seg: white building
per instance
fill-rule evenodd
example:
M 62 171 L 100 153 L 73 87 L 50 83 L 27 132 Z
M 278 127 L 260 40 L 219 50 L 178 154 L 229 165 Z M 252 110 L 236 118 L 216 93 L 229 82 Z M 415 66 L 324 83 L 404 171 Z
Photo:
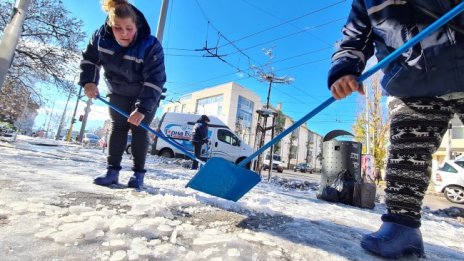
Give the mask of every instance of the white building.
M 182 96 L 178 102 L 173 102 L 168 104 L 162 105 L 163 112 L 178 112 L 214 115 L 218 117 L 230 127 L 232 131 L 238 135 L 248 144 L 253 147 L 255 141 L 258 118 L 257 110 L 263 108 L 264 104 L 259 96 L 250 90 L 234 82 L 227 83 L 193 92 Z M 320 161 L 317 157 L 321 151 L 322 137 L 311 131 L 304 125 L 296 129 L 292 135 L 288 135 L 281 140 L 280 145 L 280 150 L 274 153 L 280 154 L 284 162 L 291 168 L 297 163 L 307 162 L 312 166 L 320 169 Z M 284 130 L 294 123 L 292 119 L 284 115 L 285 119 Z M 266 144 L 271 138 L 271 132 L 267 131 L 265 139 Z M 267 126 L 272 125 L 272 120 L 268 120 Z

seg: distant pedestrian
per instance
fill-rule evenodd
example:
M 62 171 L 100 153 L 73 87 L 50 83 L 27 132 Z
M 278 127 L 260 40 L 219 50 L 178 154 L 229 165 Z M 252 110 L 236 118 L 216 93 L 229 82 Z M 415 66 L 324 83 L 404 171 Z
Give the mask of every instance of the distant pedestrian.
M 202 115 L 197 121 L 193 129 L 192 140 L 191 140 L 194 150 L 195 157 L 199 159 L 201 156 L 201 151 L 202 145 L 208 142 L 208 123 L 210 122 L 209 118 L 205 115 Z M 193 160 L 191 169 L 196 170 L 198 167 L 198 162 L 195 160 Z
M 125 0 L 103 0 L 103 8 L 108 14 L 105 24 L 94 33 L 86 49 L 83 53 L 83 59 L 81 65 L 80 85 L 84 87 L 86 95 L 90 98 L 95 98 L 99 93 L 98 86 L 101 66 L 105 71 L 105 78 L 109 91 L 109 102 L 131 114 L 128 119 L 110 108 L 111 128 L 108 143 L 107 172 L 104 176 L 98 177 L 94 180 L 95 184 L 105 186 L 118 183 L 119 173 L 121 169 L 122 157 L 126 147 L 129 129 L 132 131 L 132 139 L 131 148 L 133 159 L 133 176 L 129 179 L 128 187 L 139 188 L 143 186 L 144 176 L 146 172 L 145 163 L 149 144 L 147 131 L 138 125 L 142 123 L 149 126 L 154 116 L 166 81 L 163 50 L 161 45 L 155 37 L 151 35 L 150 28 L 143 14 Z
M 377 185 L 379 185 L 382 178 L 381 177 L 381 172 L 380 168 L 376 167 L 374 172 L 374 176 L 376 184 Z

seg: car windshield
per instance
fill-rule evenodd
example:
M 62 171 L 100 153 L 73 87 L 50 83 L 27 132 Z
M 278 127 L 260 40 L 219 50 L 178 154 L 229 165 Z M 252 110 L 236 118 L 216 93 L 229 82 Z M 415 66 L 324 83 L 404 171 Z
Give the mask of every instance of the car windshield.
M 273 155 L 273 161 L 281 161 L 281 156 L 279 155 Z M 265 159 L 268 160 L 270 159 L 270 155 L 266 155 Z

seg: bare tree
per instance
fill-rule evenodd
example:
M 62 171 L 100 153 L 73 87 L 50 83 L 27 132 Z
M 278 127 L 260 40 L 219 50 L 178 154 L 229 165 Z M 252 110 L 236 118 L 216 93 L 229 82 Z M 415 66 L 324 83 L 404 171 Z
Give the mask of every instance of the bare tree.
M 373 148 L 372 151 L 375 158 L 375 165 L 380 168 L 384 168 L 384 160 L 387 154 L 387 147 L 388 135 L 390 128 L 389 120 L 386 111 L 386 105 L 382 101 L 382 90 L 380 86 L 378 74 L 375 74 L 372 78 L 371 85 L 372 85 L 369 91 L 367 106 L 363 96 L 362 106 L 362 110 L 358 113 L 356 121 L 353 126 L 353 132 L 355 133 L 356 141 L 365 142 L 367 135 L 369 138 L 369 142 Z M 366 125 L 369 125 L 369 136 L 367 133 Z M 366 110 L 368 111 L 369 119 L 366 118 Z M 366 152 L 364 145 L 363 152 Z
M 61 0 L 33 0 L 29 9 L 23 27 L 20 40 L 16 48 L 14 59 L 7 75 L 5 83 L 27 92 L 32 102 L 39 104 L 43 103 L 43 96 L 40 89 L 38 88 L 38 84 L 52 88 L 57 88 L 58 91 L 67 92 L 71 91 L 70 88 L 75 88 L 73 84 L 66 83 L 77 73 L 77 64 L 79 57 L 79 43 L 85 39 L 85 34 L 82 30 L 82 21 L 77 18 L 71 17 L 70 11 L 66 10 Z M 3 31 L 6 26 L 9 22 L 11 14 L 8 10 L 13 10 L 14 1 L 10 0 L 0 1 L 0 31 Z M 2 89 L 2 93 L 6 99 L 16 99 L 23 94 L 16 92 L 7 92 Z

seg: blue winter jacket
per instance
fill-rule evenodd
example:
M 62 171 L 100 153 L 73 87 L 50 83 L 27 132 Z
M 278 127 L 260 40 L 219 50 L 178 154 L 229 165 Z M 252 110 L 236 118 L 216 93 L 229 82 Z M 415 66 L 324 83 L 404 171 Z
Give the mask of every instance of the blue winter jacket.
M 106 23 L 98 30 L 93 35 L 86 49 L 83 53 L 83 59 L 80 66 L 81 70 L 79 85 L 83 86 L 87 83 L 99 83 L 99 73 L 101 66 L 103 66 L 105 79 L 110 93 L 137 98 L 136 105 L 138 111 L 145 114 L 150 112 L 156 108 L 163 93 L 166 89 L 163 88 L 166 81 L 163 50 L 161 45 L 155 37 L 151 35 L 150 28 L 144 16 L 140 11 L 133 7 L 137 15 L 137 36 L 133 43 L 127 47 L 121 47 L 116 41 L 111 29 Z
M 193 128 L 193 132 L 192 139 L 193 142 L 206 143 L 208 140 L 208 126 L 207 122 L 206 122 L 200 118 L 196 123 Z
M 350 74 L 358 76 L 364 71 L 367 61 L 374 53 L 379 61 L 409 40 L 419 32 L 436 20 L 417 9 L 412 3 L 416 2 L 424 8 L 442 16 L 460 1 L 450 0 L 420 0 L 416 1 L 392 0 L 354 0 L 348 20 L 343 29 L 343 38 L 338 49 L 332 57 L 332 66 L 329 72 L 328 83 L 329 88 L 340 77 Z M 398 97 L 429 97 L 464 91 L 464 35 L 454 30 L 449 26 L 443 26 L 384 68 L 384 76 L 381 82 L 383 89 L 387 94 Z M 464 28 L 464 15 L 462 13 L 451 22 L 459 28 Z

